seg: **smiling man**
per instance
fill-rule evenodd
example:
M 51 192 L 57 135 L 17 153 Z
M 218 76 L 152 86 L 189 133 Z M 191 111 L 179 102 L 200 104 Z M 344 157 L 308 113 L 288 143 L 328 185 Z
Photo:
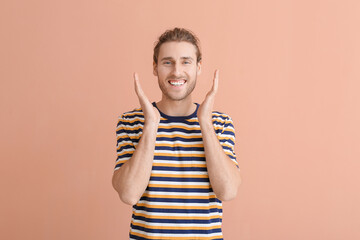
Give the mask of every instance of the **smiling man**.
M 153 62 L 153 73 L 158 79 L 158 83 L 162 93 L 161 101 L 151 103 L 142 90 L 137 73 L 134 73 L 134 79 L 135 91 L 139 99 L 140 107 L 122 114 L 118 118 L 116 133 L 117 137 L 117 157 L 112 182 L 114 188 L 118 193 L 122 202 L 133 206 L 133 211 L 129 235 L 130 239 L 223 239 L 222 228 L 222 201 L 234 199 L 241 181 L 239 168 L 234 150 L 235 140 L 235 131 L 231 117 L 224 113 L 212 110 L 218 86 L 219 70 L 215 70 L 212 87 L 201 104 L 192 102 L 192 92 L 195 88 L 197 77 L 201 72 L 201 53 L 198 39 L 191 31 L 181 28 L 174 28 L 165 32 L 160 36 L 154 49 Z

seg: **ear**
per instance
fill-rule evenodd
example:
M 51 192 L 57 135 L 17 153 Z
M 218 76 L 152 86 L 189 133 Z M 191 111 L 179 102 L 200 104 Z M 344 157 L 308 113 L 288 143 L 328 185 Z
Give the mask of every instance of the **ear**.
M 157 65 L 154 60 L 153 63 L 153 72 L 154 76 L 158 76 Z
M 201 73 L 202 65 L 201 67 L 202 63 L 202 60 L 200 60 L 197 64 L 197 75 L 200 75 Z

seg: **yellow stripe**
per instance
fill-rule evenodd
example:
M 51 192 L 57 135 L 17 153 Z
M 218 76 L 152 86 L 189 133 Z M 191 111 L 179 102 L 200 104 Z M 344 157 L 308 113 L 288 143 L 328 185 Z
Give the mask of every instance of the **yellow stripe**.
M 156 152 L 155 151 L 154 156 L 164 156 L 168 157 L 172 156 L 177 157 L 205 157 L 205 156 L 204 152 L 203 154 L 197 154 L 193 153 L 189 154 L 183 153 L 166 153 Z M 182 165 L 178 164 L 180 165 L 178 166 L 184 166 Z
M 121 163 L 124 163 L 128 160 L 122 160 L 117 162 L 116 161 L 116 165 L 117 165 Z
M 206 210 L 213 209 L 223 209 L 218 207 L 220 206 L 216 205 L 204 206 L 181 206 L 163 205 L 149 205 L 145 203 L 140 203 L 142 204 L 137 204 L 137 206 L 144 206 L 148 208 L 153 208 L 170 209 L 202 209 Z
M 123 146 L 125 146 L 130 145 L 134 147 L 135 146 L 131 143 L 122 143 L 121 145 L 120 143 L 117 149 L 118 150 Z
M 133 222 L 133 225 L 143 227 L 150 229 L 159 229 L 176 230 L 209 230 L 221 228 L 221 224 L 213 226 L 207 227 L 192 227 L 191 225 L 189 226 L 156 226 L 148 225 L 140 223 Z
M 169 240 L 170 238 L 170 237 L 152 236 L 147 236 L 139 233 L 133 232 L 131 230 L 131 234 L 134 235 L 145 238 L 146 239 L 164 239 Z M 221 238 L 224 236 L 222 235 L 217 235 L 219 236 L 209 237 L 196 237 L 196 239 L 201 240 L 209 240 Z M 187 240 L 190 238 L 188 237 L 176 237 L 172 236 L 171 239 L 174 240 Z
M 206 174 L 207 175 L 192 175 L 176 174 L 158 174 L 152 173 L 151 176 L 154 177 L 166 177 L 183 178 L 207 178 L 210 177 Z
M 124 114 L 124 118 L 125 117 L 136 115 L 138 114 L 143 115 L 143 113 L 141 112 L 131 112 L 133 113 L 128 113 Z M 132 111 L 139 111 L 142 109 L 140 108 L 139 109 L 135 109 Z
M 207 220 L 221 218 L 221 216 L 219 215 L 213 215 L 208 217 L 204 217 L 188 216 L 167 216 L 149 215 L 141 213 L 137 213 L 134 211 L 133 211 L 135 216 L 140 216 L 148 218 L 157 219 L 172 219 L 193 220 Z
M 155 187 L 172 188 L 196 188 L 209 189 L 210 187 L 210 185 L 175 185 L 159 184 L 149 184 L 148 187 Z
M 146 193 L 145 192 L 142 196 L 146 197 L 155 198 L 159 198 L 176 199 L 205 199 L 216 198 L 216 195 L 214 194 L 206 196 L 195 196 L 197 195 L 192 196 L 174 195 L 154 195 Z
M 153 163 L 153 166 L 169 167 L 206 167 L 206 164 L 174 164 L 158 163 Z
M 232 137 L 222 137 L 218 136 L 218 139 L 221 140 L 225 139 L 229 139 L 233 141 L 234 141 L 234 138 Z
M 196 135 L 192 135 L 188 136 L 185 132 L 184 135 L 178 134 L 173 134 L 169 135 L 161 134 L 157 135 L 157 137 L 166 137 L 170 138 L 179 137 L 189 139 L 196 138 L 200 138 L 202 137 L 201 134 Z
M 143 119 L 139 119 L 137 118 L 135 119 L 130 120 L 126 119 L 122 119 L 118 121 L 118 124 L 121 120 L 121 122 L 128 123 L 132 123 L 136 121 L 141 121 L 139 122 L 144 123 L 144 120 Z
M 156 144 L 156 146 L 169 147 L 182 147 L 186 148 L 193 147 L 203 147 L 203 144 L 187 144 L 189 145 L 178 143 L 171 144 L 165 143 L 160 143 Z

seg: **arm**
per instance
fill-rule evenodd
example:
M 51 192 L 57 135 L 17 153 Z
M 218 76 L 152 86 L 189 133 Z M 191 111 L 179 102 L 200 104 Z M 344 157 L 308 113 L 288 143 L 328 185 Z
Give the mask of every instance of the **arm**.
M 157 131 L 160 120 L 160 115 L 158 111 L 149 101 L 142 90 L 136 74 L 134 74 L 135 82 L 135 89 L 139 98 L 140 104 L 144 113 L 145 122 L 140 140 L 133 154 L 119 169 L 114 172 L 112 180 L 112 184 L 114 188 L 118 193 L 121 200 L 122 201 L 127 204 L 132 205 L 136 204 L 145 190 L 148 184 L 150 178 L 154 154 Z
M 208 93 L 204 101 L 200 106 L 198 110 L 198 118 L 202 134 L 207 167 L 210 182 L 214 192 L 219 199 L 224 201 L 233 199 L 236 196 L 238 188 L 241 182 L 240 171 L 224 151 L 216 135 L 212 122 L 212 110 L 215 96 L 218 86 L 218 70 L 215 72 L 212 89 Z
M 212 187 L 214 192 L 219 199 L 223 201 L 231 200 L 236 197 L 238 188 L 241 182 L 240 171 L 234 163 L 224 151 L 214 130 L 213 123 L 208 121 L 200 123 L 201 130 L 202 134 L 205 153 L 207 168 L 210 181 Z
M 148 184 L 150 177 L 152 167 L 155 145 L 157 129 L 157 124 L 145 124 L 144 126 L 142 135 L 136 148 L 131 158 L 124 163 L 119 169 L 115 171 L 112 179 L 112 183 L 114 188 L 118 193 L 121 200 L 125 203 L 130 205 L 134 205 L 138 201 L 145 190 Z

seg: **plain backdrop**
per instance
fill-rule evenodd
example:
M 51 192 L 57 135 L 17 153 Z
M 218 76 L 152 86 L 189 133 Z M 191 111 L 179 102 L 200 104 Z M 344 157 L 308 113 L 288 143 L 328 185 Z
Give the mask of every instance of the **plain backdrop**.
M 118 115 L 140 106 L 133 85 L 133 72 L 138 72 L 143 89 L 151 101 L 160 101 L 161 95 L 156 78 L 152 72 L 152 58 L 154 43 L 160 34 L 173 27 L 189 28 L 200 38 L 203 55 L 203 68 L 194 93 L 194 101 L 201 103 L 211 86 L 215 69 L 219 69 L 219 89 L 215 102 L 215 110 L 226 112 L 233 118 L 236 130 L 236 154 L 241 169 L 242 183 L 237 198 L 224 204 L 223 229 L 225 240 L 321 240 L 360 239 L 360 197 L 358 172 L 360 167 L 360 30 L 360 2 L 356 0 L 280 0 L 226 1 L 196 0 L 170 1 L 70 0 L 56 1 L 34 0 L 13 0 L 0 2 L 0 98 L 1 102 L 0 239 L 55 240 L 115 240 L 128 239 L 132 207 L 122 203 L 110 183 L 116 158 L 116 127 Z

